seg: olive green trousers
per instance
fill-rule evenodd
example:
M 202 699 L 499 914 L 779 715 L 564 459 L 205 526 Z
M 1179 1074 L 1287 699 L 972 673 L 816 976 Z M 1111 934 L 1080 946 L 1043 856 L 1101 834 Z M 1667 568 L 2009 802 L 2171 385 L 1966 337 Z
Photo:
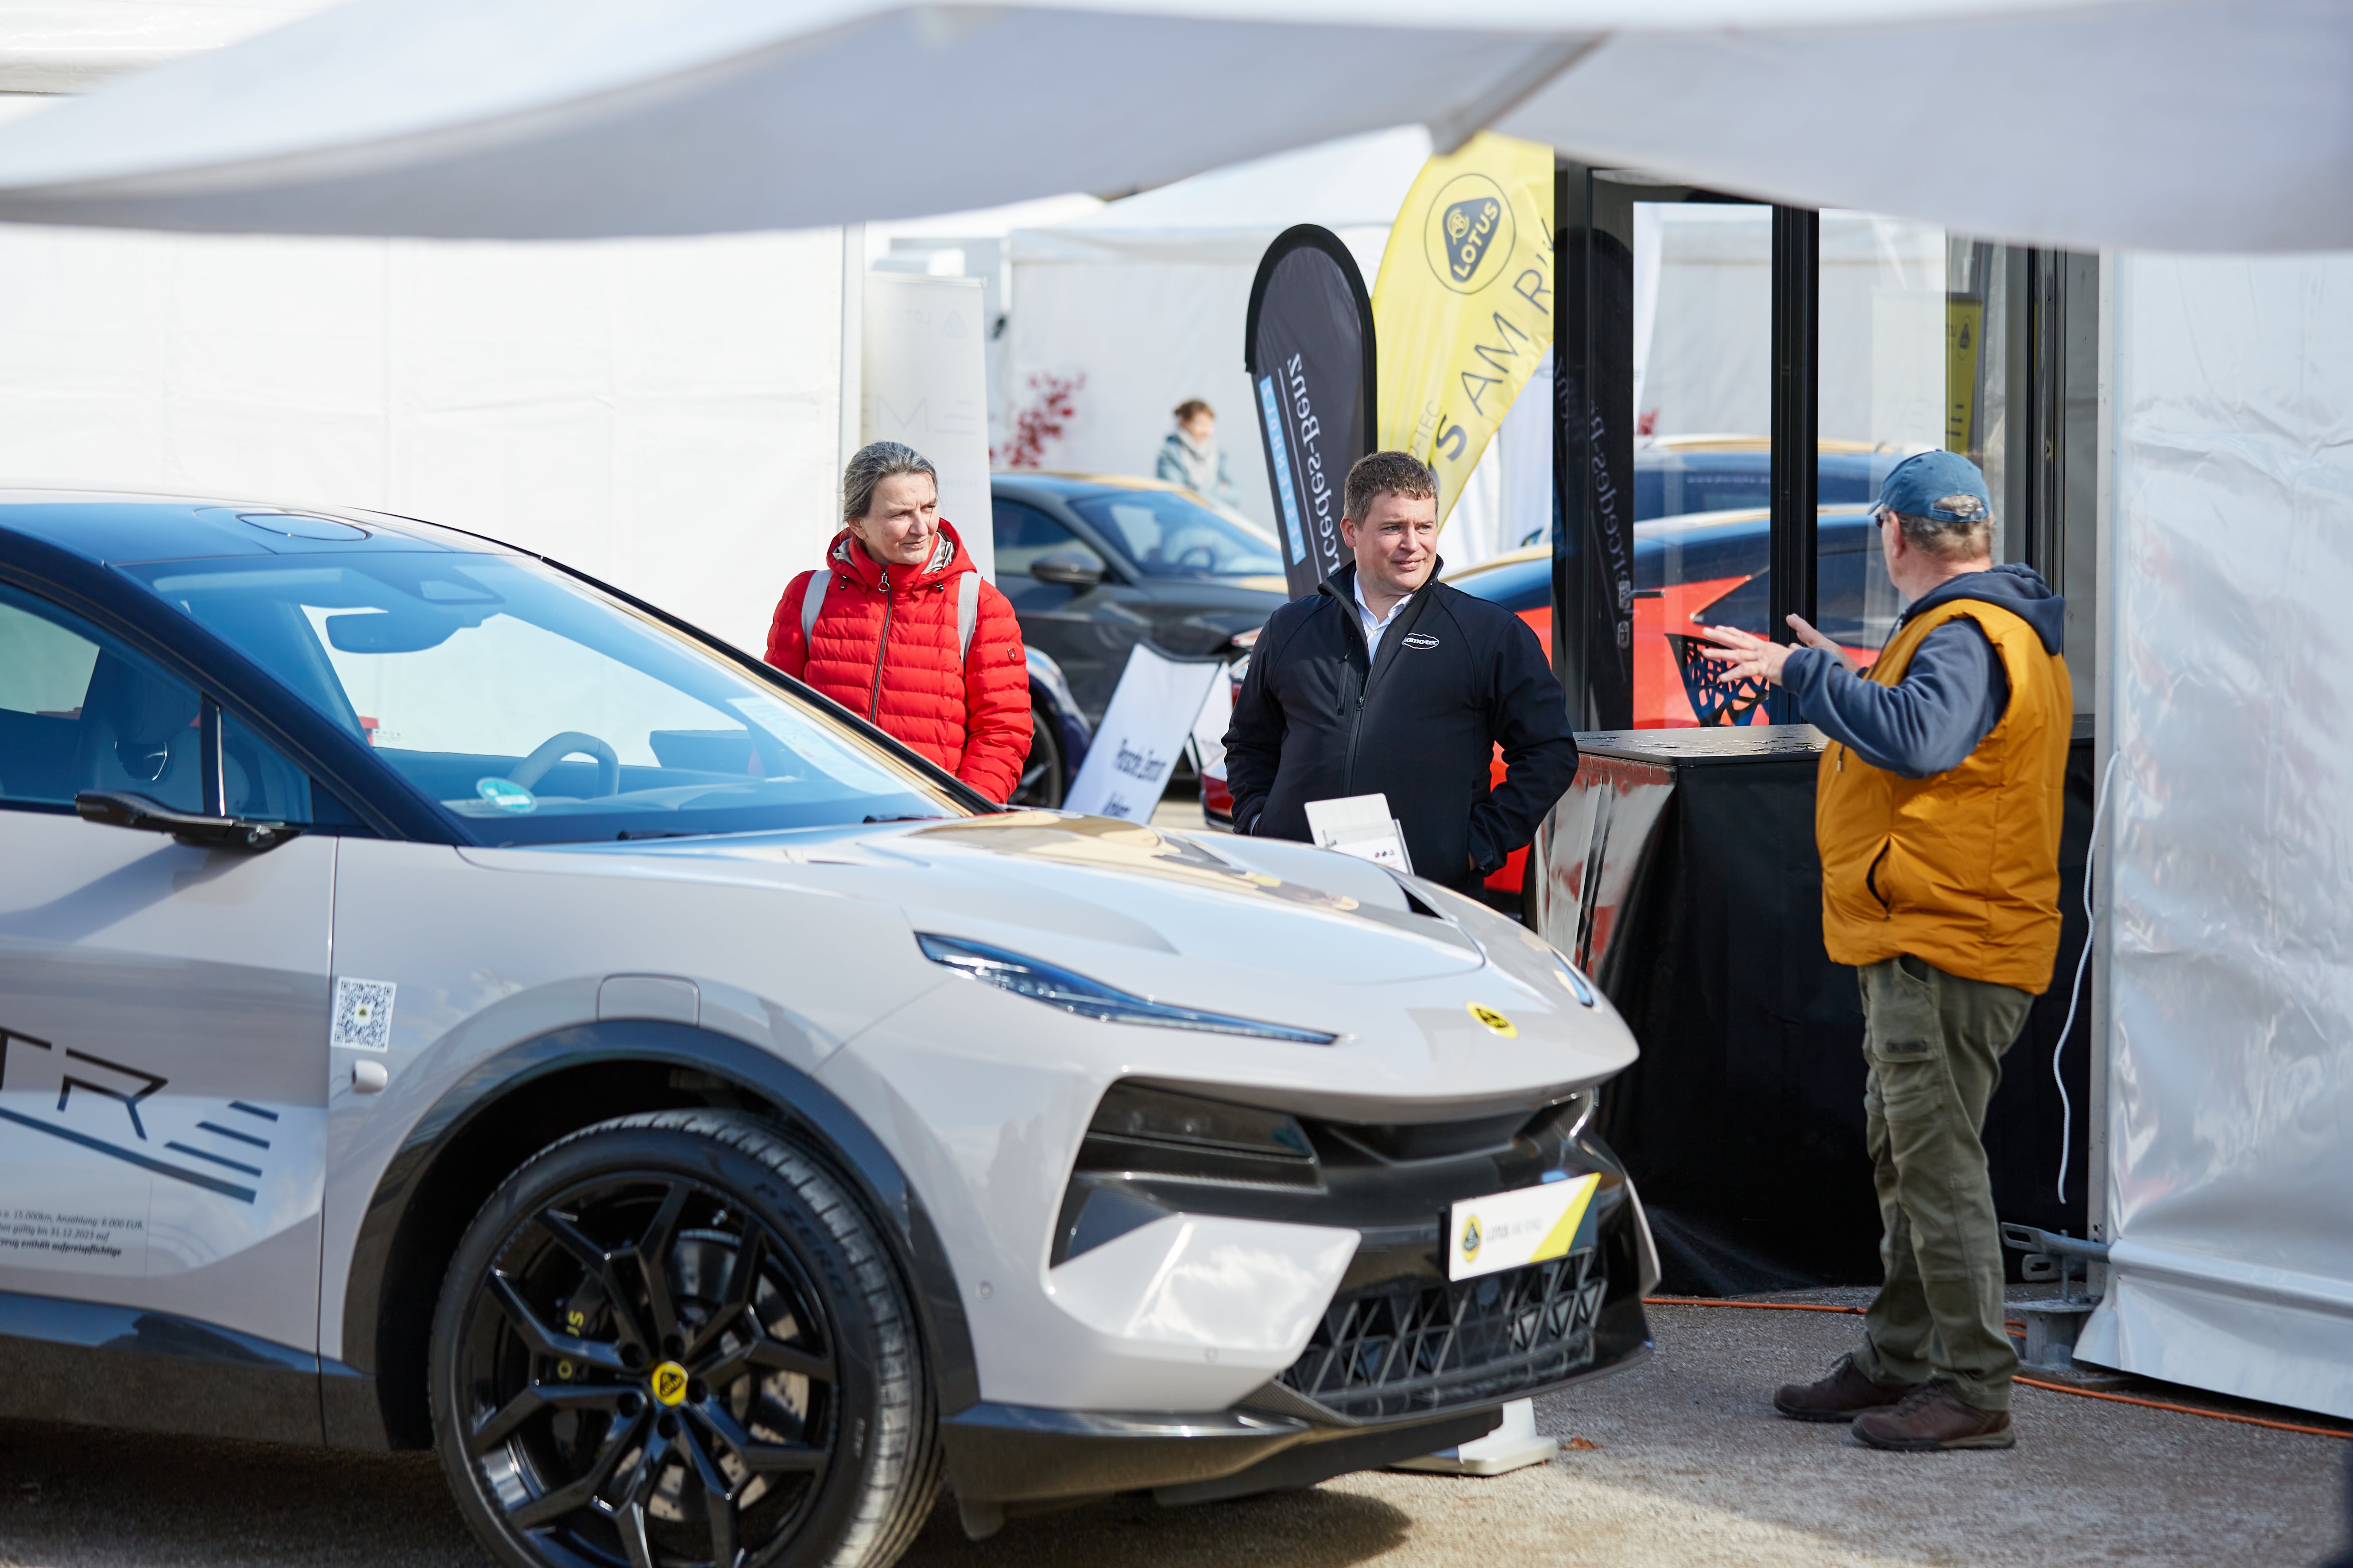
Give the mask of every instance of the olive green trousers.
M 1915 957 L 1904 956 L 1858 969 L 1865 1020 L 1867 1140 L 1882 1215 L 1884 1281 L 1866 1317 L 1866 1347 L 1854 1357 L 1856 1369 L 1884 1386 L 1949 1378 L 1961 1402 L 1983 1410 L 2008 1410 L 2018 1360 L 2005 1330 L 2001 1247 L 1981 1134 L 1987 1110 L 2000 1077 L 2000 1059 L 2022 1027 L 2033 998 L 2018 988 L 1952 975 Z

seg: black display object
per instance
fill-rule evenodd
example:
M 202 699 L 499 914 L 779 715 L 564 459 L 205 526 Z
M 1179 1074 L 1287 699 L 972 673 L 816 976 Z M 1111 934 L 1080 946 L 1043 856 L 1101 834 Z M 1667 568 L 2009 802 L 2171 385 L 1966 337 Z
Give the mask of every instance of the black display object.
M 1582 733 L 1578 778 L 1546 827 L 1545 934 L 1586 964 L 1637 1035 L 1642 1057 L 1602 1092 L 1601 1129 L 1637 1182 L 1657 1241 L 1668 1292 L 1714 1295 L 1878 1282 L 1880 1224 L 1864 1142 L 1862 1023 L 1854 970 L 1828 962 L 1820 924 L 1820 878 L 1812 825 L 1820 733 L 1798 725 Z M 2085 932 L 2082 894 L 2093 805 L 2091 741 L 2084 734 L 2070 749 L 2061 856 L 2062 943 L 2054 979 L 2007 1057 L 1985 1134 L 2000 1218 L 2084 1235 L 2088 1005 L 2079 1015 L 2062 1067 L 2072 1105 L 2072 1161 L 2065 1203 L 2056 1196 L 2063 1110 L 2050 1065 Z
M 1288 589 L 1294 597 L 1312 593 L 1346 555 L 1340 533 L 1345 474 L 1356 460 L 1372 449 L 1376 400 L 1376 345 L 1369 298 L 1354 258 L 1335 235 L 1317 226 L 1301 225 L 1284 231 L 1270 245 L 1254 279 L 1246 317 L 1245 356 L 1283 552 Z

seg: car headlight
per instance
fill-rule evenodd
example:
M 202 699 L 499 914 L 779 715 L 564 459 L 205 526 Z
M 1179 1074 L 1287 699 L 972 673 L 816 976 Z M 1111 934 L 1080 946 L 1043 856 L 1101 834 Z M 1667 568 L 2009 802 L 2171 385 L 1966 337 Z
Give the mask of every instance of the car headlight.
M 919 932 L 916 939 L 927 958 L 986 983 L 1080 1016 L 1113 1022 L 1185 1029 L 1322 1046 L 1333 1044 L 1337 1035 L 1160 1003 L 1113 988 L 1060 967 L 995 947 L 961 939 Z

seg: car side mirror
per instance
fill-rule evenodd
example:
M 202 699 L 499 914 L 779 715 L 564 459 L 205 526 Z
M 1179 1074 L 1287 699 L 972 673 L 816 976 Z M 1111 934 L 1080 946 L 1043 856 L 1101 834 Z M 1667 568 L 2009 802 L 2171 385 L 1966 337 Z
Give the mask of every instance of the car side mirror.
M 166 806 L 146 795 L 127 792 L 80 792 L 73 802 L 79 816 L 92 823 L 169 834 L 178 842 L 191 847 L 240 853 L 261 853 L 300 836 L 303 828 L 295 825 L 184 812 Z
M 1104 580 L 1104 570 L 1102 563 L 1089 553 L 1077 551 L 1060 551 L 1040 555 L 1030 563 L 1029 573 L 1033 579 L 1042 583 L 1082 588 L 1097 585 Z

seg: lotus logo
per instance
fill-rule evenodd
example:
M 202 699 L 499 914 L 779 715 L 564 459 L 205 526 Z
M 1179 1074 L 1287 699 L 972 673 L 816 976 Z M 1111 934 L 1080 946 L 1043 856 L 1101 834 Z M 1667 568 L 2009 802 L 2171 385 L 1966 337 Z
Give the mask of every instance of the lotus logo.
M 1468 1011 L 1474 1019 L 1490 1030 L 1505 1038 L 1516 1037 L 1516 1028 L 1508 1016 L 1494 1009 L 1475 1003 L 1466 1004 Z
M 1474 1214 L 1466 1217 L 1460 1241 L 1461 1249 L 1466 1262 L 1474 1260 L 1482 1246 L 1483 1237 L 1479 1219 Z
M 675 1361 L 664 1361 L 653 1369 L 650 1384 L 654 1398 L 664 1405 L 674 1406 L 684 1401 L 688 1394 L 689 1378 L 685 1369 Z
M 1510 204 L 1500 185 L 1484 174 L 1464 174 L 1447 183 L 1431 204 L 1426 236 L 1428 259 L 1439 279 L 1457 293 L 1476 293 L 1493 284 L 1503 272 L 1514 241 L 1514 224 Z

